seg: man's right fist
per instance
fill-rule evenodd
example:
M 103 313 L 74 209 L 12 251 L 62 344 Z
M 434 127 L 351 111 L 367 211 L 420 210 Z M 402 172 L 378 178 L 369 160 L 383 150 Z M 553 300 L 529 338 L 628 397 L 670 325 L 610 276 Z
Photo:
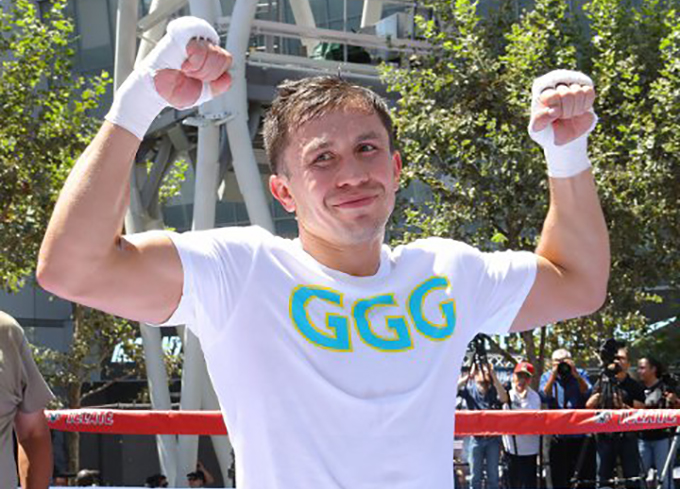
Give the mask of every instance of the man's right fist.
M 228 72 L 232 62 L 232 57 L 226 50 L 208 41 L 200 39 L 192 39 L 186 47 L 187 57 L 182 64 L 180 70 L 170 69 L 165 69 L 157 71 L 154 77 L 155 87 L 158 93 L 172 106 L 178 108 L 189 107 L 195 105 L 205 88 L 209 90 L 209 96 L 214 97 L 228 90 L 231 83 L 231 77 Z
M 219 37 L 213 27 L 204 20 L 193 17 L 183 17 L 168 23 L 167 33 L 120 87 L 116 93 L 110 112 L 106 116 L 107 120 L 130 131 L 141 140 L 156 116 L 169 105 L 179 109 L 200 105 L 228 89 L 231 82 L 229 71 L 232 59 L 228 52 L 219 46 Z

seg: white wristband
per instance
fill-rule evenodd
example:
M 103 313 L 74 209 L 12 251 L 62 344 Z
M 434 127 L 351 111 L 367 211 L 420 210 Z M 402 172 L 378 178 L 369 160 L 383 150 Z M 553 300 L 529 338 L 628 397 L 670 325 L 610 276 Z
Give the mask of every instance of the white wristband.
M 591 167 L 587 152 L 587 143 L 588 135 L 597 124 L 598 118 L 594 111 L 590 110 L 594 117 L 592 124 L 584 134 L 569 143 L 559 146 L 554 143 L 554 131 L 551 123 L 539 132 L 533 130 L 534 118 L 541 106 L 539 99 L 541 93 L 547 89 L 553 89 L 561 84 L 568 85 L 575 84 L 594 86 L 592 80 L 584 74 L 579 72 L 566 70 L 555 70 L 536 79 L 532 87 L 532 115 L 528 129 L 531 138 L 543 147 L 548 166 L 548 175 L 554 178 L 569 178 Z
M 203 19 L 192 17 L 182 17 L 171 21 L 168 25 L 166 34 L 117 90 L 110 110 L 105 119 L 129 131 L 141 140 L 157 115 L 166 107 L 171 105 L 156 91 L 154 77 L 157 71 L 165 69 L 180 70 L 183 62 L 187 59 L 186 47 L 192 38 L 202 38 L 219 45 L 219 37 L 214 28 Z M 208 83 L 204 83 L 201 95 L 191 106 L 197 106 L 211 99 L 212 95 Z M 189 107 L 175 107 L 179 109 Z

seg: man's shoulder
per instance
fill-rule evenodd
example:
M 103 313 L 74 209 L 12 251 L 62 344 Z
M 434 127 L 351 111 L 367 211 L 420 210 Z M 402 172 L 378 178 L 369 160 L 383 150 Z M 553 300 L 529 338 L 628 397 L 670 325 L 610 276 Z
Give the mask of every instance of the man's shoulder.
M 23 329 L 16 320 L 16 319 L 4 312 L 0 310 L 0 338 L 21 338 L 24 334 Z

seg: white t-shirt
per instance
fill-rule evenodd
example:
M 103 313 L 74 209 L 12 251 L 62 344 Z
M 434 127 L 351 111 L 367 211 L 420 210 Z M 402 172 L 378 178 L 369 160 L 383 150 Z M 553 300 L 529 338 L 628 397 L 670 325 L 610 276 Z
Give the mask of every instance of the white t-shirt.
M 536 256 L 528 252 L 482 253 L 462 243 L 443 239 L 424 239 L 392 250 L 384 245 L 378 272 L 370 277 L 354 277 L 323 266 L 303 250 L 299 241 L 277 237 L 258 227 L 239 227 L 170 235 L 179 252 L 184 271 L 184 293 L 175 314 L 164 324 L 186 324 L 198 336 L 236 455 L 237 488 L 244 489 L 330 489 L 334 488 L 449 489 L 453 486 L 452 467 L 454 420 L 457 380 L 468 341 L 478 332 L 493 334 L 507 332 L 533 284 L 536 271 Z
M 538 455 L 540 446 L 540 435 L 517 435 L 515 436 L 503 436 L 503 442 L 505 450 L 514 455 L 526 456 L 529 455 Z M 509 391 L 509 396 L 511 405 L 510 409 L 517 410 L 537 410 L 541 409 L 541 402 L 540 397 L 533 389 L 529 388 L 526 392 L 526 396 L 520 397 L 514 388 Z M 509 409 L 506 403 L 503 409 Z

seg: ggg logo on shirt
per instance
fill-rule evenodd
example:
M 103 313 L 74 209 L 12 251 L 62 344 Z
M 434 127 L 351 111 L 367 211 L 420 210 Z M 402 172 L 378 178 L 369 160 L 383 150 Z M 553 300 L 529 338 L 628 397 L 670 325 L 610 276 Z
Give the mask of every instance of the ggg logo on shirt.
M 332 289 L 313 285 L 296 287 L 291 294 L 289 306 L 291 319 L 298 331 L 309 341 L 319 347 L 335 351 L 353 351 L 350 321 L 352 321 L 355 329 L 363 342 L 376 350 L 390 352 L 406 351 L 413 348 L 410 324 L 423 336 L 433 341 L 445 340 L 454 332 L 456 321 L 456 306 L 453 298 L 438 303 L 443 322 L 439 324 L 431 322 L 424 314 L 424 304 L 428 293 L 437 290 L 445 290 L 450 286 L 446 277 L 434 276 L 415 287 L 407 299 L 406 308 L 408 315 L 388 315 L 385 319 L 389 335 L 379 335 L 374 331 L 369 318 L 370 312 L 378 308 L 395 307 L 403 309 L 397 302 L 393 294 L 383 294 L 356 300 L 351 309 L 351 316 L 342 312 L 345 307 L 343 293 Z M 325 320 L 325 328 L 321 328 L 311 320 L 308 310 L 310 303 L 319 300 L 325 302 L 329 307 Z

